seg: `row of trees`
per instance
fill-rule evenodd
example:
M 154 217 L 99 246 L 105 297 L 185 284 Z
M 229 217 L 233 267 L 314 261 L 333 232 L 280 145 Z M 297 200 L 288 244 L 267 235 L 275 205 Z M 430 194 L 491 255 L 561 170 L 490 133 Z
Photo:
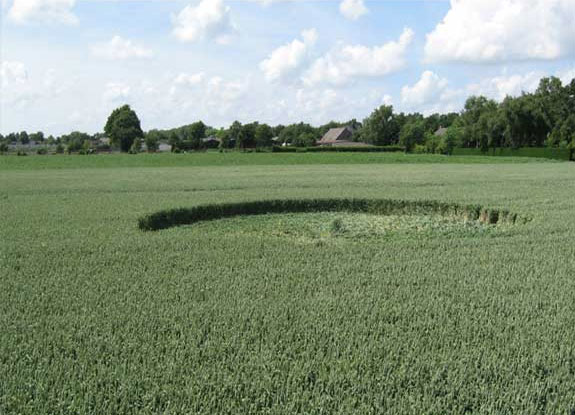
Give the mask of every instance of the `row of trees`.
M 467 100 L 464 110 L 455 125 L 458 142 L 461 146 L 481 148 L 506 147 L 516 148 L 525 147 L 575 147 L 575 79 L 569 84 L 563 86 L 559 78 L 543 78 L 535 92 L 517 97 L 507 97 L 500 103 L 481 97 L 473 97 Z
M 381 106 L 362 122 L 352 120 L 343 123 L 333 122 L 317 127 L 304 123 L 272 126 L 256 122 L 245 124 L 236 121 L 227 128 L 214 129 L 201 121 L 169 130 L 153 130 L 143 133 L 137 114 L 127 105 L 114 110 L 107 120 L 103 134 L 90 135 L 85 133 L 75 132 L 56 138 L 50 136 L 46 139 L 41 131 L 29 134 L 25 132 L 8 134 L 5 138 L 0 135 L 0 145 L 11 143 L 27 144 L 31 142 L 66 145 L 69 151 L 87 150 L 107 136 L 111 145 L 125 152 L 140 152 L 144 143 L 149 151 L 156 151 L 161 143 L 169 143 L 174 151 L 187 151 L 213 147 L 246 149 L 286 144 L 300 147 L 313 146 L 330 128 L 349 126 L 354 130 L 353 140 L 379 146 L 403 146 L 408 151 L 450 153 L 454 147 L 480 148 L 484 149 L 502 147 L 566 147 L 575 148 L 575 79 L 565 86 L 558 78 L 542 78 L 535 93 L 524 93 L 518 97 L 508 97 L 499 103 L 482 96 L 471 96 L 460 113 L 438 114 L 431 115 L 395 113 L 392 106 Z

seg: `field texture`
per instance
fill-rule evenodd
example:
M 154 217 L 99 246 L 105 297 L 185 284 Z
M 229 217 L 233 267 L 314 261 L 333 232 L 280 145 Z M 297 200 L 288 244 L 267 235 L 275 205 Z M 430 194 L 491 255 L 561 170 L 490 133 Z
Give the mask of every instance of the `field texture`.
M 0 414 L 455 414 L 574 414 L 575 404 L 575 164 L 554 162 L 507 163 L 504 158 L 469 165 L 468 159 L 425 158 L 374 154 L 356 156 L 389 158 L 352 164 L 308 163 L 310 156 L 342 157 L 338 154 L 273 155 L 273 162 L 206 162 L 179 165 L 185 156 L 151 162 L 148 156 L 84 158 L 90 167 L 82 168 L 75 157 L 0 158 Z M 338 198 L 342 197 L 440 201 L 502 208 L 532 218 L 531 222 L 502 226 L 454 222 L 448 218 L 395 216 L 373 218 L 362 213 L 297 213 L 230 218 L 152 232 L 139 231 L 138 218 L 161 210 L 209 204 L 267 199 Z

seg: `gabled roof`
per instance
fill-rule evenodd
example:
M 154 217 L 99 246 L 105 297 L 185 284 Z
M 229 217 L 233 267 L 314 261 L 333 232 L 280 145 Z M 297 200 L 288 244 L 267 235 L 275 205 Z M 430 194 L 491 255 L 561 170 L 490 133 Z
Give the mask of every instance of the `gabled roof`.
M 443 136 L 447 133 L 448 129 L 443 127 L 440 127 L 435 133 L 436 136 Z
M 322 138 L 318 143 L 328 143 L 340 141 L 348 141 L 353 133 L 350 127 L 341 127 L 339 128 L 333 128 L 328 131 Z

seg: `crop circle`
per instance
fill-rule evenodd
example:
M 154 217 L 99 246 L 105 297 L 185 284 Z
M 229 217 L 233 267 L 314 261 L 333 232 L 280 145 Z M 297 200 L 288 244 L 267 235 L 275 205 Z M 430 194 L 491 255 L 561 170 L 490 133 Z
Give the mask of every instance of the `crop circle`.
M 268 200 L 202 205 L 186 208 L 165 210 L 148 215 L 139 219 L 138 226 L 142 231 L 156 231 L 182 225 L 190 225 L 206 221 L 243 216 L 265 215 L 270 214 L 319 213 L 350 213 L 366 215 L 398 217 L 439 218 L 446 223 L 450 222 L 485 225 L 512 224 L 526 220 L 514 213 L 500 209 L 488 208 L 477 205 L 464 205 L 434 201 L 417 201 L 386 199 L 284 199 L 280 200 Z M 345 219 L 334 218 L 330 226 L 333 234 L 343 233 L 345 229 Z M 423 222 L 423 226 L 433 228 L 433 224 Z

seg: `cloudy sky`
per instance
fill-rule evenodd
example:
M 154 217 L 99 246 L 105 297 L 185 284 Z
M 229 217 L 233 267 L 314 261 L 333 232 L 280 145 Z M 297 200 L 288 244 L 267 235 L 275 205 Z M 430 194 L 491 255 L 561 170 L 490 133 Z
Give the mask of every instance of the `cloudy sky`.
M 496 99 L 534 89 L 542 76 L 555 75 L 566 81 L 575 76 L 575 0 L 119 0 L 0 0 L 2 9 L 0 28 L 1 63 L 0 132 L 41 130 L 55 135 L 75 130 L 100 132 L 111 109 L 128 102 L 137 111 L 145 129 L 174 127 L 201 119 L 210 125 L 223 126 L 237 119 L 243 122 L 257 120 L 274 124 L 304 121 L 317 124 L 335 120 L 362 119 L 383 102 L 403 111 L 446 112 L 460 109 L 467 95 L 483 94 Z

